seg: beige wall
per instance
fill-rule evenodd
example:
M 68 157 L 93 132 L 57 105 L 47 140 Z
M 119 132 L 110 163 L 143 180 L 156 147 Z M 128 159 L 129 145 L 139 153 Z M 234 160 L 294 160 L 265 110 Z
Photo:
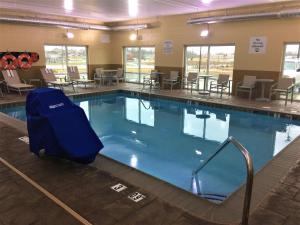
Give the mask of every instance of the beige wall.
M 168 67 L 183 67 L 183 57 L 184 45 L 199 44 L 235 44 L 236 48 L 235 61 L 234 69 L 239 70 L 277 71 L 281 71 L 283 52 L 285 42 L 300 42 L 300 19 L 261 20 L 212 24 L 209 27 L 212 36 L 205 39 L 200 37 L 200 31 L 206 27 L 206 25 L 187 25 L 186 22 L 189 17 L 187 14 L 180 16 L 173 16 L 160 18 L 157 22 L 161 25 L 156 28 L 140 31 L 143 36 L 143 41 L 130 41 L 129 36 L 130 32 L 120 32 L 111 34 L 114 45 L 112 55 L 112 63 L 117 64 L 122 64 L 122 47 L 134 45 L 155 45 L 156 49 L 156 65 Z M 267 36 L 267 50 L 266 54 L 248 54 L 249 43 L 249 39 L 254 36 Z M 164 40 L 173 40 L 174 44 L 174 53 L 171 55 L 164 55 L 162 51 Z
M 84 45 L 88 46 L 88 51 L 89 55 L 88 58 L 89 64 L 107 64 L 111 62 L 110 55 L 110 48 L 111 48 L 110 44 L 102 44 L 100 40 L 101 40 L 101 35 L 105 32 L 90 30 L 74 30 L 76 29 L 69 30 L 75 34 L 74 39 L 68 39 L 63 35 L 66 33 L 66 29 L 60 28 L 54 28 L 38 26 L 28 26 L 20 25 L 4 24 L 0 24 L 0 52 L 7 51 L 22 51 L 26 50 L 30 52 L 38 52 L 40 56 L 40 60 L 32 66 L 45 66 L 44 44 L 56 44 L 79 45 Z
M 276 78 L 281 70 L 284 45 L 285 42 L 300 42 L 300 18 L 269 20 L 262 20 L 239 22 L 219 23 L 210 25 L 211 36 L 205 39 L 200 37 L 199 32 L 207 26 L 205 25 L 187 25 L 186 22 L 192 15 L 179 15 L 148 19 L 142 22 L 150 22 L 154 27 L 150 29 L 139 31 L 143 36 L 143 41 L 130 41 L 129 36 L 131 32 L 110 32 L 111 38 L 111 44 L 102 44 L 100 40 L 102 34 L 107 32 L 88 30 L 71 30 L 75 35 L 74 39 L 70 40 L 64 37 L 65 29 L 61 28 L 56 28 L 7 24 L 0 24 L 0 51 L 21 51 L 25 50 L 30 51 L 37 51 L 40 55 L 40 61 L 34 64 L 34 66 L 41 66 L 45 65 L 45 58 L 43 48 L 44 44 L 55 44 L 88 45 L 90 69 L 98 65 L 117 66 L 122 63 L 122 47 L 127 46 L 133 46 L 152 45 L 156 47 L 156 66 L 160 67 L 177 68 L 182 68 L 184 60 L 184 45 L 200 44 L 235 44 L 236 49 L 234 69 L 238 77 L 243 75 L 244 71 L 270 71 Z M 253 36 L 267 36 L 267 53 L 258 55 L 248 53 L 249 43 L 249 38 Z M 174 44 L 174 50 L 172 55 L 164 55 L 162 51 L 164 40 L 173 40 Z

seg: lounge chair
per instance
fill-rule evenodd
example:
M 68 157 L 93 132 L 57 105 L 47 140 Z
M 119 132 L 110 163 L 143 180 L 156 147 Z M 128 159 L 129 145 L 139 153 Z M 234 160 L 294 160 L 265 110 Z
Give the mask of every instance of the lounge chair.
M 59 87 L 61 89 L 66 86 L 72 86 L 74 93 L 75 91 L 75 89 L 72 80 L 71 82 L 67 81 L 61 81 L 57 80 L 52 69 L 42 68 L 41 69 L 41 74 L 42 72 L 43 79 L 47 86 Z
M 288 96 L 291 92 L 291 104 L 293 101 L 293 94 L 295 85 L 294 82 L 294 78 L 280 78 L 278 82 L 272 85 L 270 89 L 270 100 L 272 96 L 276 94 L 285 94 L 285 106 L 287 105 L 288 97 Z
M 67 69 L 68 75 L 71 81 L 75 82 L 77 84 L 84 84 L 86 88 L 86 85 L 90 83 L 94 83 L 94 80 L 90 80 L 81 78 L 79 72 L 78 67 L 76 66 L 68 66 Z
M 172 91 L 174 85 L 179 83 L 179 79 L 178 81 L 179 76 L 179 72 L 177 71 L 170 71 L 170 75 L 169 78 L 167 78 L 163 79 L 163 89 L 165 85 L 170 85 L 171 91 Z
M 242 82 L 238 82 L 236 88 L 236 97 L 238 94 L 238 92 L 249 92 L 249 100 L 251 100 L 252 95 L 254 88 L 255 90 L 256 80 L 256 76 L 249 76 L 245 75 Z
M 188 90 L 188 85 L 190 85 L 191 89 L 191 94 L 193 89 L 193 84 L 197 85 L 198 83 L 198 73 L 196 72 L 189 72 L 187 77 L 183 77 L 181 84 L 181 87 L 184 88 L 186 84 Z
M 210 91 L 209 91 L 211 94 L 212 89 L 216 89 L 218 95 L 220 89 L 220 98 L 222 98 L 223 92 L 224 90 L 229 89 L 229 75 L 227 74 L 219 74 L 218 79 L 215 81 L 211 81 L 210 84 Z M 230 95 L 230 90 L 228 90 L 228 95 Z
M 29 84 L 23 83 L 22 83 L 16 70 L 3 70 L 2 72 L 7 89 L 8 93 L 11 89 L 13 91 L 17 91 L 21 96 L 23 91 L 29 91 L 35 88 L 34 87 L 34 86 Z

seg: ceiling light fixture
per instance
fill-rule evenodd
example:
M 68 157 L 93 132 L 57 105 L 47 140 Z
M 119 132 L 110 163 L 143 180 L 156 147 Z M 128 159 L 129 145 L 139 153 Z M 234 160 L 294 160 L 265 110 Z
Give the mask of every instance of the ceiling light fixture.
M 66 12 L 69 12 L 73 11 L 73 0 L 64 0 L 64 8 Z
M 207 37 L 209 34 L 209 30 L 202 30 L 200 34 L 201 37 Z
M 71 32 L 67 31 L 66 36 L 68 39 L 73 39 L 74 38 L 74 34 Z
M 202 0 L 200 1 L 204 4 L 209 4 L 214 0 Z
M 209 31 L 209 25 L 207 22 L 206 26 L 207 25 L 206 29 L 203 29 L 200 34 L 200 36 L 204 38 L 208 37 L 210 32 Z
M 136 17 L 138 14 L 138 0 L 128 0 L 128 12 L 130 17 Z
M 129 38 L 132 42 L 133 41 L 137 40 L 137 34 L 136 33 L 131 33 L 133 34 L 130 34 Z

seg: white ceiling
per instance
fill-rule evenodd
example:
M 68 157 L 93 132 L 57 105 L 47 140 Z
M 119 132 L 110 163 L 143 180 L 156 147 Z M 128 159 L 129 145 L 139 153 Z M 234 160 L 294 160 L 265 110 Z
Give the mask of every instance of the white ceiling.
M 105 22 L 127 20 L 133 18 L 128 15 L 128 0 L 0 0 L 0 8 L 18 10 L 22 10 L 40 13 L 56 15 L 77 17 L 95 19 Z M 214 0 L 209 4 L 205 4 L 200 0 L 132 0 L 134 1 L 138 1 L 138 18 L 143 18 L 167 15 L 190 13 L 217 9 L 234 7 L 275 2 L 286 1 L 288 0 Z M 65 11 L 64 4 L 65 1 L 69 1 L 73 2 L 73 10 L 69 11 Z

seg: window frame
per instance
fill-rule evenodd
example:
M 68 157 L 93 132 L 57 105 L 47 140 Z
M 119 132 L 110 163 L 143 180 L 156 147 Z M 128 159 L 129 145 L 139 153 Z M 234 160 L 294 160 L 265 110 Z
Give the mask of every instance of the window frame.
M 285 76 L 284 73 L 285 55 L 286 57 L 286 46 L 289 45 L 298 45 L 298 55 L 297 57 L 300 61 L 300 41 L 298 42 L 284 42 L 283 49 L 283 53 L 281 65 L 281 76 Z
M 87 79 L 89 75 L 89 46 L 87 45 L 83 45 L 71 44 L 73 45 L 65 44 L 58 44 L 44 43 L 43 45 L 45 60 L 45 66 L 47 66 L 46 64 L 47 58 L 46 60 L 46 55 L 45 46 L 52 46 L 65 47 L 66 62 L 66 66 L 68 66 L 68 48 L 66 47 L 84 47 L 86 51 L 86 58 L 87 74 Z
M 122 63 L 124 71 L 124 75 L 127 75 L 126 74 L 126 61 L 125 63 L 126 58 L 125 56 L 126 52 L 126 48 L 138 48 L 139 50 L 139 57 L 140 55 L 141 48 L 154 48 L 154 60 L 156 57 L 156 46 L 154 45 L 144 45 L 140 46 L 136 45 L 125 45 L 127 46 L 122 46 Z M 142 73 L 141 72 L 141 68 L 140 57 L 139 60 L 139 68 L 138 66 L 139 74 L 139 81 L 141 80 L 140 77 Z M 143 82 L 136 82 L 126 81 L 126 76 L 125 76 L 125 80 L 128 84 L 129 83 L 141 84 Z M 154 70 L 156 66 L 156 59 L 154 62 Z
M 236 52 L 236 47 L 235 43 L 226 43 L 222 44 L 185 44 L 184 47 L 184 77 L 186 77 L 187 73 L 187 69 L 186 65 L 187 61 L 186 61 L 187 59 L 186 54 L 187 56 L 187 51 L 186 51 L 188 47 L 208 47 L 208 55 L 207 64 L 206 69 L 207 67 L 207 73 L 205 74 L 209 74 L 210 55 L 210 48 L 213 47 L 231 46 L 234 46 L 235 48 L 234 58 L 234 62 L 235 62 Z M 199 68 L 200 70 L 201 58 L 201 51 L 200 54 Z M 233 71 L 234 69 L 234 64 L 233 66 Z

